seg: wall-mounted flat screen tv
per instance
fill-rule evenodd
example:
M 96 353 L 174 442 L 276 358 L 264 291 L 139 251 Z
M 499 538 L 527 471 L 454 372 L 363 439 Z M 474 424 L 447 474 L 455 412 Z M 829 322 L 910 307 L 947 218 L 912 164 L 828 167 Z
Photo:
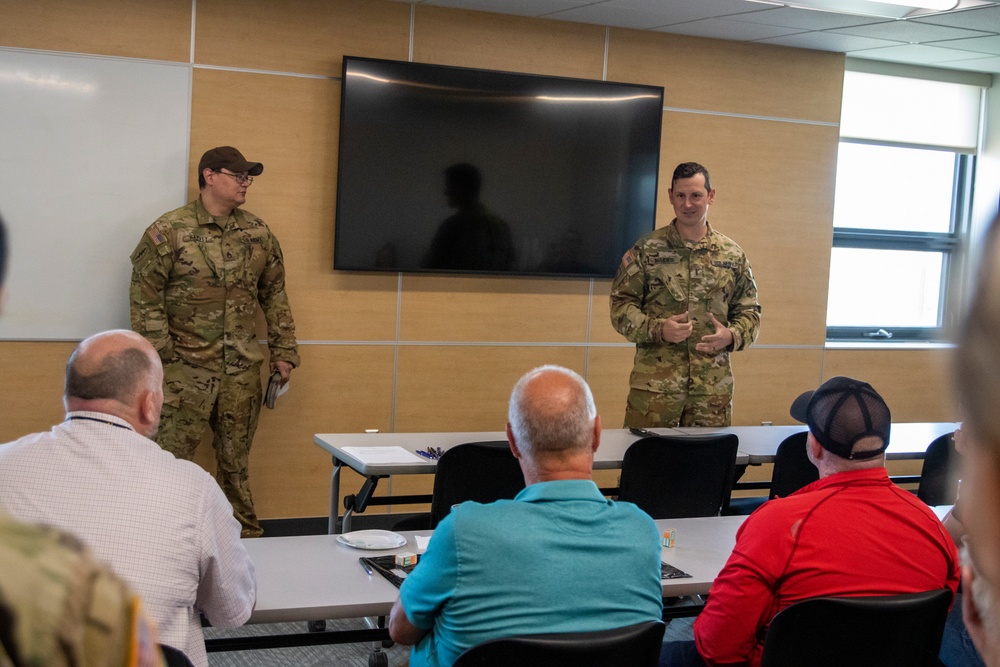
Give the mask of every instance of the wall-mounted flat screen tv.
M 334 264 L 340 270 L 613 277 L 624 252 L 642 235 L 654 229 L 663 99 L 662 87 L 510 73 L 345 56 L 343 69 Z

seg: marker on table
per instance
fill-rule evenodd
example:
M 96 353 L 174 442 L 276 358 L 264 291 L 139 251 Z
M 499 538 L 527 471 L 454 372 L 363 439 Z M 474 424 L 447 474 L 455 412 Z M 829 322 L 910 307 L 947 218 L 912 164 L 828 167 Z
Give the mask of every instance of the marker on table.
M 364 568 L 368 575 L 373 575 L 373 571 L 369 564 L 365 561 L 363 557 L 358 559 L 360 560 L 359 561 L 363 568 Z

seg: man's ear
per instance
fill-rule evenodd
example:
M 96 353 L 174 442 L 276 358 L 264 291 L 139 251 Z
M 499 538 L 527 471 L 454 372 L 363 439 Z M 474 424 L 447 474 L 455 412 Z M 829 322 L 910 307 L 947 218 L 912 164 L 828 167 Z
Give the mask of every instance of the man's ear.
M 510 450 L 515 458 L 520 459 L 521 457 L 519 450 L 516 443 L 515 438 L 512 431 L 509 421 L 506 426 L 506 434 Z
M 594 427 L 592 449 L 593 452 L 596 452 L 599 446 L 600 442 L 600 436 L 602 428 L 600 415 L 595 415 L 594 422 Z
M 807 447 L 808 447 L 813 459 L 817 460 L 823 457 L 825 450 L 815 437 L 810 432 L 807 437 Z
M 154 392 L 150 390 L 144 390 L 141 395 L 138 402 L 139 418 L 143 425 L 149 425 L 155 423 L 158 418 L 157 398 Z

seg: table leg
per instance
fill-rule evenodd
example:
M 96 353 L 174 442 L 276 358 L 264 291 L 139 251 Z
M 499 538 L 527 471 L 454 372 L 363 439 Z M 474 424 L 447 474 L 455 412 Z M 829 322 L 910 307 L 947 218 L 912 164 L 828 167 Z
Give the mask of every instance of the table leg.
M 335 534 L 337 531 L 337 522 L 339 511 L 339 497 L 340 475 L 343 464 L 334 457 L 333 460 L 334 467 L 331 475 L 330 494 L 330 510 L 328 528 L 328 534 Z

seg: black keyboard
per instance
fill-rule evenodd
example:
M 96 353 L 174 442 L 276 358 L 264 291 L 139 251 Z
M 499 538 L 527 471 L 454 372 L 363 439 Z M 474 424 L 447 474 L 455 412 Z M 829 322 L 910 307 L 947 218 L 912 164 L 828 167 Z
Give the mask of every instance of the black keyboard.
M 691 575 L 667 563 L 661 561 L 661 579 L 691 578 Z

